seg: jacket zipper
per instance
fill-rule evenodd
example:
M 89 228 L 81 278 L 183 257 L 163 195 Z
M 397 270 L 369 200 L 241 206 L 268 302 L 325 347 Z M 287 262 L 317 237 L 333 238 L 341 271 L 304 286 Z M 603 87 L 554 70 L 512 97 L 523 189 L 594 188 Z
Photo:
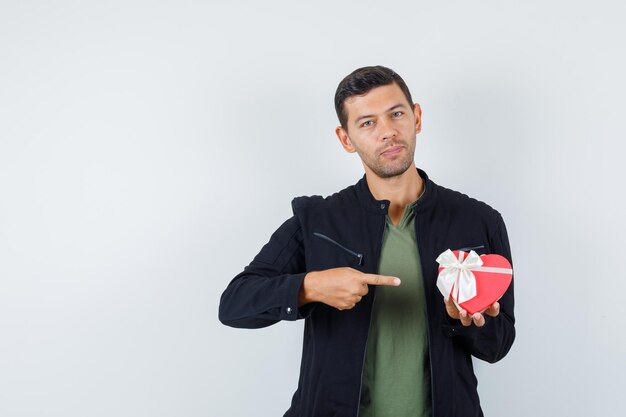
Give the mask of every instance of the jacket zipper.
M 358 265 L 362 265 L 363 255 L 364 254 L 358 253 L 347 248 L 329 237 L 317 232 L 313 232 L 313 236 L 314 235 L 323 239 L 341 248 L 350 254 L 358 258 Z
M 373 310 L 375 303 L 377 293 L 374 288 L 374 293 L 372 303 L 372 309 L 370 312 L 370 317 L 368 327 L 368 331 L 367 336 L 365 341 L 365 345 L 362 363 L 358 400 L 356 417 L 358 417 L 360 413 L 360 401 L 362 393 L 362 389 L 364 369 L 367 351 L 367 347 L 370 333 L 373 316 Z M 383 222 L 383 230 L 381 236 L 379 248 L 378 253 L 378 258 L 380 263 L 380 257 L 384 241 L 384 237 L 386 224 L 386 216 Z M 378 273 L 380 272 L 378 267 L 377 272 Z
M 468 247 L 457 249 L 455 250 L 458 251 L 462 251 L 467 252 L 471 250 L 479 249 L 483 249 L 485 246 L 483 245 L 479 245 L 481 246 Z
M 424 296 L 426 316 L 427 341 L 428 343 L 428 357 L 430 373 L 431 406 L 431 416 L 435 416 L 435 402 L 433 374 L 433 368 L 432 364 L 430 324 L 430 320 L 429 315 L 427 297 L 425 292 L 426 290 L 426 278 L 424 273 L 422 273 Z M 418 231 L 417 207 L 419 204 L 419 199 L 414 207 L 415 219 L 415 230 L 417 247 L 416 249 L 420 257 L 420 263 L 422 263 L 420 239 Z

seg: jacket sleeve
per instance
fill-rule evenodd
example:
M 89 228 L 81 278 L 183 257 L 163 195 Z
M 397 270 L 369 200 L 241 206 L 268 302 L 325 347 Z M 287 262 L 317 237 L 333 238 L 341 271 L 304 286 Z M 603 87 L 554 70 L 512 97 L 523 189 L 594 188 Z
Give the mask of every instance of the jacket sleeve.
M 450 318 L 446 313 L 448 325 L 445 325 L 448 336 L 461 338 L 462 342 L 473 356 L 491 363 L 496 362 L 504 357 L 510 349 L 515 339 L 514 296 L 513 281 L 499 301 L 500 307 L 500 312 L 498 316 L 492 317 L 485 315 L 485 325 L 479 328 L 473 325 L 465 327 L 458 320 Z M 512 263 L 511 253 L 506 228 L 502 217 L 498 214 L 497 223 L 494 234 L 490 238 L 491 253 L 502 255 Z
M 313 306 L 314 302 L 298 308 L 298 293 L 306 273 L 301 225 L 294 215 L 282 224 L 272 235 L 269 241 L 243 271 L 234 277 L 221 296 L 219 308 L 219 320 L 226 325 L 239 328 L 259 328 L 271 325 L 281 320 L 295 320 L 304 317 Z

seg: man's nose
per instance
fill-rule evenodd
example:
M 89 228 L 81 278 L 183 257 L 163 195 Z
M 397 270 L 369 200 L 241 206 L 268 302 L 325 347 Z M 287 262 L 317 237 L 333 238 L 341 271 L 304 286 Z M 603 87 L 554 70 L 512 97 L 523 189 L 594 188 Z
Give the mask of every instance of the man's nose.
M 391 121 L 385 119 L 381 119 L 378 126 L 379 128 L 379 137 L 383 140 L 391 139 L 395 138 L 395 137 L 397 133 L 395 127 Z

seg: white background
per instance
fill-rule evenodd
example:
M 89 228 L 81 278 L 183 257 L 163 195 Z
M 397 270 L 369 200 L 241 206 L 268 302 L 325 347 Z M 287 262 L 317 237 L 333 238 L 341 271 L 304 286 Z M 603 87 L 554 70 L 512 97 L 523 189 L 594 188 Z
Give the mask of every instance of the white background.
M 0 416 L 280 416 L 288 408 L 298 377 L 303 322 L 283 323 L 261 330 L 230 329 L 217 322 L 220 293 L 290 214 L 290 201 L 295 195 L 330 194 L 359 180 L 363 171 L 357 156 L 344 153 L 334 135 L 333 93 L 340 79 L 359 66 L 383 64 L 401 73 L 423 109 L 423 131 L 418 137 L 416 161 L 439 184 L 462 191 L 499 209 L 508 225 L 516 273 L 517 340 L 507 358 L 494 365 L 475 361 L 486 416 L 616 415 L 623 388 L 625 341 L 623 319 L 625 226 L 623 205 L 626 75 L 624 50 L 626 6 L 620 1 L 324 1 L 305 6 L 293 1 L 127 1 L 107 2 L 0 1 Z

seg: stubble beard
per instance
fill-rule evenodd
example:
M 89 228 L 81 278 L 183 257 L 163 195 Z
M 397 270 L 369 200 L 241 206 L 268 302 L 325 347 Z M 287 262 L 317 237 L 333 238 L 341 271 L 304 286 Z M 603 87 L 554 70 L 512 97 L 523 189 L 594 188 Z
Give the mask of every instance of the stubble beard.
M 414 161 L 414 154 L 415 148 L 410 148 L 407 143 L 402 142 L 391 145 L 394 146 L 400 144 L 405 146 L 407 151 L 405 156 L 400 160 L 394 160 L 384 164 L 383 158 L 385 158 L 380 154 L 382 150 L 377 151 L 375 156 L 373 157 L 366 155 L 359 150 L 357 152 L 366 166 L 376 175 L 381 178 L 389 178 L 401 175 L 409 168 Z M 386 146 L 385 149 L 392 147 L 390 146 Z

